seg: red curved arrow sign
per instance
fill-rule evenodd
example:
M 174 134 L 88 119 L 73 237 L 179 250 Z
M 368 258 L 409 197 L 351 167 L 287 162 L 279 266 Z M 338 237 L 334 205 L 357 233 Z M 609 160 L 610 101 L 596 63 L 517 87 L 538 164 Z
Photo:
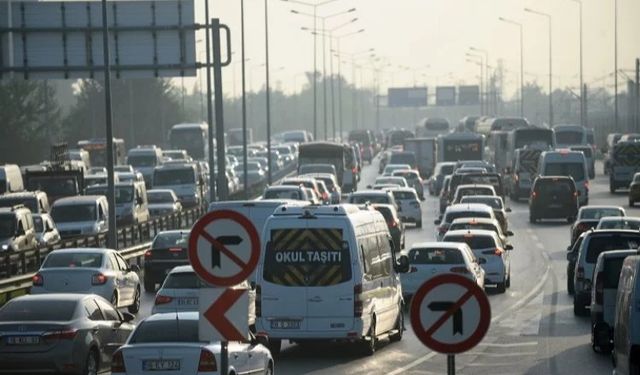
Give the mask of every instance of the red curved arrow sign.
M 204 313 L 203 315 L 225 340 L 232 341 L 242 341 L 246 340 L 246 336 L 241 333 L 225 315 L 228 311 L 242 296 L 247 291 L 240 289 L 227 289 Z

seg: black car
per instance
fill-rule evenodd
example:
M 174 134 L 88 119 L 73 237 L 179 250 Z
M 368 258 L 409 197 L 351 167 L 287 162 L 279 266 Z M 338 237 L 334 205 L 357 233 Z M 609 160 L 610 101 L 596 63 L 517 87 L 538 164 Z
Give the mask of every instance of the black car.
M 584 232 L 578 236 L 578 237 L 567 249 L 567 290 L 569 295 L 574 295 L 574 282 L 575 266 L 577 259 L 580 247 L 585 236 L 587 232 Z
M 580 234 L 588 230 L 597 226 L 602 217 L 622 217 L 627 215 L 623 207 L 616 206 L 588 205 L 580 208 L 577 217 L 570 230 L 570 242 L 573 243 Z
M 544 176 L 536 178 L 533 185 L 531 195 L 529 199 L 529 219 L 531 223 L 535 223 L 541 219 L 565 219 L 570 222 L 574 221 L 577 215 L 579 205 L 578 202 L 578 195 L 574 181 L 571 177 L 563 176 Z
M 160 232 L 154 239 L 150 250 L 145 253 L 144 260 L 144 287 L 146 292 L 155 292 L 156 284 L 162 283 L 170 270 L 177 266 L 185 265 L 189 264 L 188 255 L 188 247 L 189 231 L 177 230 Z

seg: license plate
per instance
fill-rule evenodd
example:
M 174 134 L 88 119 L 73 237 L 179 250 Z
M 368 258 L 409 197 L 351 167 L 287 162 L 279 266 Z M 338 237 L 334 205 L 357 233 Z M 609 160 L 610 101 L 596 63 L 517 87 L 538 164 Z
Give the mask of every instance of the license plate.
M 550 203 L 549 208 L 553 209 L 554 208 L 561 208 L 564 206 L 561 204 L 551 204 Z
M 199 305 L 199 300 L 196 296 L 195 298 L 179 298 L 177 299 L 177 303 L 178 305 L 189 306 L 195 306 Z
M 143 360 L 143 371 L 180 371 L 180 360 L 172 359 L 167 360 Z
M 299 320 L 272 320 L 270 324 L 272 329 L 300 329 L 301 325 L 301 321 Z
M 7 337 L 6 341 L 8 345 L 36 345 L 40 343 L 40 337 L 38 336 L 9 336 L 11 337 Z

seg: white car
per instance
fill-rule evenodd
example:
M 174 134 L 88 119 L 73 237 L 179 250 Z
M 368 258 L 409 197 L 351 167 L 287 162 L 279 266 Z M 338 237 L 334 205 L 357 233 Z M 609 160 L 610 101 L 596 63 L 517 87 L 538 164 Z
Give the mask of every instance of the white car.
M 206 287 L 196 274 L 191 265 L 174 267 L 168 274 L 156 295 L 152 310 L 152 314 L 171 312 L 198 311 L 199 307 L 199 292 L 200 288 Z M 235 287 L 249 289 L 249 326 L 255 325 L 255 291 L 250 288 L 249 282 L 245 280 Z
M 67 293 L 97 294 L 109 301 L 117 308 L 127 307 L 130 313 L 138 313 L 140 306 L 140 281 L 137 273 L 141 270 L 136 264 L 131 266 L 118 254 L 117 250 L 98 248 L 74 248 L 55 250 L 48 254 L 37 273 L 33 277 L 33 284 L 30 294 Z
M 477 284 L 479 287 L 484 288 L 485 272 L 478 263 L 476 257 L 467 244 L 463 243 L 429 242 L 413 244 L 408 253 L 410 269 L 408 273 L 400 275 L 403 293 L 406 302 L 412 297 L 420 286 L 427 281 L 432 278 L 439 275 L 452 273 L 459 274 L 468 278 Z
M 449 227 L 454 220 L 460 218 L 480 218 L 497 219 L 492 208 L 484 204 L 472 203 L 466 204 L 454 204 L 446 208 L 446 209 L 441 219 L 434 220 L 434 224 L 439 226 L 436 229 L 436 239 L 440 242 L 449 229 Z
M 381 176 L 376 178 L 375 183 L 376 185 L 385 184 L 391 184 L 396 185 L 400 187 L 409 187 L 409 185 L 407 181 L 404 177 L 394 176 Z
M 179 313 L 165 313 L 153 315 L 142 321 L 129 337 L 125 345 L 119 348 L 112 357 L 111 370 L 111 375 L 138 374 L 179 374 L 183 375 L 192 374 L 220 374 L 220 342 L 204 342 L 200 340 L 198 334 L 199 316 L 198 312 L 181 312 Z M 266 341 L 262 336 L 245 343 L 241 342 L 229 342 L 228 351 L 229 374 L 274 374 L 274 362 L 269 350 L 265 347 Z
M 394 198 L 400 206 L 398 214 L 403 222 L 408 222 L 415 223 L 416 227 L 421 229 L 422 225 L 422 216 L 421 203 L 414 188 L 394 188 L 388 190 L 393 194 Z
M 597 225 L 596 229 L 621 229 L 640 230 L 640 218 L 635 217 L 621 216 L 608 216 L 606 217 L 602 217 Z M 34 217 L 35 220 L 35 214 Z
M 34 227 L 36 234 L 36 238 L 40 247 L 49 247 L 54 245 L 60 242 L 61 238 L 56 226 L 53 220 L 49 214 L 45 213 L 39 214 L 33 214 Z
M 479 263 L 485 271 L 485 282 L 491 284 L 495 284 L 496 288 L 499 293 L 504 293 L 510 285 L 510 252 L 513 248 L 512 244 L 502 246 L 502 241 L 495 232 L 484 230 L 457 230 L 447 232 L 442 240 L 445 242 L 459 242 L 466 243 L 472 250 Z
M 410 165 L 408 164 L 388 164 L 384 169 L 382 175 L 385 176 L 392 176 L 393 172 L 397 170 L 405 170 L 409 169 L 410 170 L 412 169 Z

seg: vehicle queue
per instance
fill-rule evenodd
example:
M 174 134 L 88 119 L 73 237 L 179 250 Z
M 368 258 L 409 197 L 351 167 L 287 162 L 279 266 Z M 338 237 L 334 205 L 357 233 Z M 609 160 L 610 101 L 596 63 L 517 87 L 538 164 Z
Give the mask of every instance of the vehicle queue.
M 367 131 L 348 136 L 351 143 L 312 142 L 296 145 L 297 172 L 277 185 L 268 186 L 257 200 L 211 203 L 208 210 L 231 209 L 246 214 L 261 233 L 261 258 L 255 274 L 247 281 L 252 292 L 251 342 L 232 346 L 231 353 L 255 355 L 255 361 L 232 361 L 231 366 L 239 373 L 250 371 L 273 374 L 283 340 L 301 344 L 317 340 L 351 342 L 364 354 L 373 356 L 380 340 L 400 341 L 405 329 L 405 309 L 417 287 L 430 278 L 443 273 L 461 274 L 481 286 L 503 294 L 511 284 L 512 232 L 509 228 L 507 197 L 516 200 L 528 196 L 531 223 L 553 218 L 571 221 L 567 291 L 573 295 L 575 315 L 592 315 L 592 346 L 596 352 L 612 352 L 618 373 L 633 373 L 640 349 L 637 312 L 631 307 L 637 298 L 640 269 L 638 219 L 627 217 L 622 206 L 589 206 L 589 162 L 584 152 L 567 148 L 585 143 L 555 145 L 555 135 L 549 144 L 549 130 L 528 133 L 527 141 L 506 143 L 512 155 L 538 149 L 534 169 L 519 169 L 517 164 L 497 166 L 493 138 L 507 132 L 507 140 L 522 128 L 535 128 L 523 119 L 496 119 L 487 134 L 466 131 L 449 133 L 439 118 L 434 128 L 417 134 L 438 135 L 433 145 L 442 147 L 430 168 L 434 175 L 420 175 L 415 154 L 404 149 L 403 140 L 415 138 L 412 131 L 391 129 L 384 138 Z M 32 295 L 13 299 L 0 309 L 0 371 L 24 365 L 23 350 L 33 353 L 77 346 L 83 347 L 70 357 L 52 356 L 33 362 L 34 368 L 89 374 L 110 368 L 113 373 L 145 373 L 149 371 L 214 372 L 218 369 L 220 345 L 197 341 L 197 289 L 204 286 L 188 267 L 187 248 L 189 229 L 185 230 L 159 233 L 145 255 L 144 277 L 113 250 L 80 248 L 51 251 L 33 280 Z M 148 179 L 135 177 L 129 199 L 123 191 L 121 203 L 163 205 L 155 211 L 161 214 L 189 205 L 204 204 L 197 162 L 169 162 L 154 151 L 150 190 L 142 189 Z M 436 214 L 434 240 L 406 244 L 406 223 L 422 227 L 422 190 L 439 196 L 440 212 Z M 141 288 L 153 293 L 160 284 L 153 307 L 155 314 L 135 326 L 131 324 L 139 308 Z M 379 158 L 381 174 L 372 186 L 356 191 L 363 160 L 371 161 Z M 15 237 L 34 235 L 32 219 L 19 217 L 25 208 L 12 205 L 0 212 L 19 224 Z M 105 231 L 99 225 L 107 211 L 98 200 L 91 210 L 84 208 L 94 231 Z M 119 334 L 108 339 L 86 324 L 117 326 Z M 51 207 L 51 225 L 42 224 L 41 233 L 61 221 L 55 201 Z M 50 326 L 29 328 L 26 333 L 16 327 L 46 320 L 53 322 Z M 165 177 L 165 167 L 191 165 Z M 526 173 L 531 182 L 529 192 L 524 184 L 513 186 Z M 59 308 L 46 312 L 41 307 L 59 300 Z M 190 183 L 196 188 L 185 192 L 179 188 Z M 161 354 L 164 350 L 174 353 L 170 359 Z M 381 296 L 378 287 L 391 291 Z M 107 346 L 114 349 L 109 352 L 100 349 Z M 256 170 L 264 167 L 256 160 Z M 72 219 L 77 213 L 65 213 Z

